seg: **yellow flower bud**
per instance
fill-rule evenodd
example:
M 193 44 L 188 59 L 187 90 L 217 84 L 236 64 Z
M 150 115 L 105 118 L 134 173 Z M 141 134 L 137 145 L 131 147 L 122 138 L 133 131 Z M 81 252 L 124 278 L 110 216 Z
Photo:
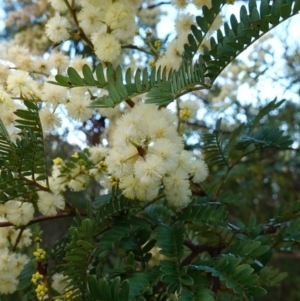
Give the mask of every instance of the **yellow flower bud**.
M 56 166 L 62 165 L 63 161 L 60 157 L 56 157 L 58 158 L 53 159 L 53 164 Z

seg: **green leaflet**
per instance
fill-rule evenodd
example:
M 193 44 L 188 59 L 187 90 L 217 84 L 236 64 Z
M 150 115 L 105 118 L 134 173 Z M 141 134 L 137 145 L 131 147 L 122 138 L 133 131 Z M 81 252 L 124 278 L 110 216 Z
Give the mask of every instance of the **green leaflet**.
M 124 210 L 128 210 L 130 208 L 139 208 L 141 205 L 140 201 L 135 201 L 126 199 L 126 198 L 121 196 L 116 198 L 111 198 L 110 199 L 108 195 L 105 202 L 104 200 L 101 206 L 98 202 L 104 199 L 100 197 L 98 198 L 97 198 L 93 204 L 93 206 L 97 207 L 96 213 L 95 213 L 97 221 L 102 221 L 115 215 L 120 212 Z M 109 198 L 109 202 L 108 203 L 108 198 Z M 98 208 L 98 204 L 100 205 Z
M 121 281 L 119 277 L 115 277 L 113 281 L 108 281 L 104 278 L 99 281 L 93 276 L 89 276 L 88 281 L 88 289 L 90 296 L 89 294 L 90 301 L 95 300 L 100 300 L 123 301 L 128 301 L 129 295 L 129 282 L 130 281 L 126 280 L 121 283 Z
M 82 86 L 84 84 L 83 80 L 76 70 L 72 67 L 69 67 L 67 70 L 68 75 L 70 80 L 73 85 L 78 86 Z
M 259 149 L 271 147 L 281 148 L 285 148 L 291 145 L 292 141 L 290 137 L 285 135 L 283 131 L 277 128 L 258 127 L 260 120 L 270 112 L 278 108 L 284 101 L 284 99 L 276 103 L 276 99 L 260 109 L 258 114 L 253 121 L 248 124 L 242 124 L 235 128 L 233 131 L 229 132 L 222 131 L 221 126 L 221 119 L 218 120 L 216 124 L 215 129 L 212 133 L 207 133 L 202 135 L 202 139 L 204 144 L 204 150 L 206 154 L 206 161 L 210 164 L 216 164 L 230 167 L 230 159 L 236 151 L 242 151 L 244 152 L 249 151 L 250 147 L 254 147 L 254 149 Z
M 222 132 L 220 128 L 221 124 L 221 119 L 219 119 L 216 124 L 215 130 L 211 133 L 205 134 L 202 137 L 205 147 L 205 151 L 207 154 L 206 161 L 211 163 L 212 164 L 227 165 L 228 167 L 228 155 L 227 142 L 227 138 L 224 132 Z
M 19 109 L 14 114 L 20 118 L 16 120 L 16 127 L 20 129 L 21 131 L 15 143 L 12 142 L 1 120 L 0 123 L 0 163 L 1 167 L 0 178 L 0 186 L 1 190 L 0 197 L 0 201 L 7 201 L 19 197 L 25 196 L 31 192 L 37 191 L 41 189 L 37 181 L 41 180 L 45 181 L 44 189 L 47 190 L 48 184 L 48 177 L 46 161 L 44 150 L 44 143 L 43 134 L 38 112 L 38 106 L 32 101 L 25 100 L 24 103 L 28 110 Z
M 227 213 L 224 209 L 223 207 L 218 207 L 214 205 L 194 205 L 190 206 L 186 207 L 188 208 L 183 209 L 181 214 L 179 214 L 179 220 L 182 221 L 192 222 L 199 225 L 219 226 L 226 226 L 227 224 L 225 218 L 226 220 Z
M 238 241 L 232 245 L 231 246 L 226 252 L 227 254 L 231 254 L 236 256 L 243 257 L 249 256 L 254 258 L 263 254 L 269 251 L 270 247 L 266 245 L 261 245 L 263 244 L 259 241 L 246 240 L 241 241 Z
M 292 13 L 295 14 L 299 12 L 300 10 L 300 0 L 296 0 L 294 4 L 293 10 Z
M 184 230 L 181 224 L 172 227 L 165 225 L 160 225 L 157 229 L 158 233 L 156 237 L 157 241 L 157 245 L 160 249 L 161 247 L 160 253 L 166 256 L 171 257 L 177 257 L 179 260 L 183 254 L 183 246 L 184 234 Z
M 49 83 L 51 83 L 66 87 L 71 87 L 72 85 L 73 84 L 69 81 L 69 77 L 67 77 L 59 74 L 55 76 L 56 82 L 49 81 Z
M 70 283 L 70 287 L 74 286 L 83 292 L 83 288 L 87 279 L 88 267 L 92 259 L 93 259 L 92 254 L 95 249 L 93 234 L 95 230 L 94 229 L 94 221 L 87 218 L 82 220 L 78 226 L 74 226 L 69 229 L 70 237 L 70 241 L 66 244 L 65 248 L 64 261 L 63 265 L 64 267 L 64 274 L 70 277 L 71 281 Z M 79 221 L 82 218 L 78 217 Z
M 150 274 L 145 273 L 141 272 L 140 273 L 136 272 L 137 273 L 133 273 L 129 278 L 128 277 L 130 290 L 129 295 L 129 297 L 128 301 L 135 300 L 136 297 L 142 295 L 142 294 L 150 285 L 151 278 L 152 278 Z
M 300 1 L 298 0 L 294 3 L 291 1 L 273 1 L 271 6 L 267 0 L 263 0 L 259 2 L 255 0 L 248 1 L 248 9 L 243 5 L 240 10 L 240 21 L 238 22 L 234 14 L 230 16 L 230 24 L 225 22 L 222 30 L 217 30 L 217 42 L 211 42 L 211 49 L 207 50 L 204 54 L 200 55 L 201 59 L 205 62 L 205 76 L 213 83 L 218 76 L 227 65 L 245 49 L 265 33 L 270 30 L 283 21 L 297 14 L 300 10 Z M 219 6 L 222 7 L 223 3 L 219 3 L 210 9 L 203 7 L 203 16 L 196 17 L 196 22 L 198 27 L 194 25 L 190 28 L 192 33 L 188 35 L 188 43 L 184 47 L 184 52 L 183 56 L 186 60 L 191 61 L 198 51 L 202 43 L 205 39 Z M 216 62 L 213 68 L 211 62 Z M 192 39 L 191 35 L 195 36 Z
M 256 284 L 258 277 L 257 275 L 253 274 L 254 269 L 250 265 L 246 264 L 240 264 L 242 260 L 231 255 L 227 255 L 219 258 L 212 262 L 212 265 L 204 265 L 192 266 L 199 270 L 203 270 L 207 272 L 212 274 L 212 276 L 220 278 L 220 280 L 224 282 L 228 289 L 232 289 L 235 293 L 243 295 L 243 293 L 248 300 L 253 300 L 253 297 L 259 297 L 265 295 L 266 291 L 262 288 L 256 286 Z
M 260 128 L 248 136 L 244 136 L 240 138 L 235 147 L 238 150 L 246 150 L 250 145 L 254 145 L 254 147 L 258 149 L 263 148 L 273 147 L 280 148 L 285 148 L 291 145 L 293 141 L 291 140 L 289 136 L 285 136 L 283 131 L 276 128 L 269 128 L 265 126 Z
M 92 71 L 88 65 L 86 64 L 85 64 L 82 69 L 83 75 L 84 77 L 83 82 L 88 85 L 94 86 L 96 83 L 96 82 L 93 75 Z
M 259 123 L 262 118 L 268 114 L 273 110 L 277 108 L 282 105 L 285 101 L 285 99 L 281 100 L 277 102 L 277 98 L 274 99 L 274 100 L 268 103 L 265 107 L 261 107 L 259 110 L 259 112 L 253 121 L 250 128 L 250 131 L 252 131 L 257 127 L 259 126 Z
M 19 283 L 17 288 L 18 290 L 22 290 L 28 287 L 32 284 L 31 280 L 32 276 L 35 272 L 35 270 L 34 265 L 32 261 L 29 261 L 24 267 L 22 271 L 18 277 Z
M 183 61 L 183 63 L 179 70 L 167 72 L 166 68 L 162 69 L 164 70 L 153 68 L 149 74 L 147 68 L 140 70 L 138 68 L 132 77 L 130 67 L 125 71 L 125 84 L 123 80 L 123 75 L 120 65 L 115 70 L 110 64 L 107 68 L 105 77 L 103 64 L 98 64 L 95 70 L 97 81 L 88 65 L 83 65 L 83 78 L 81 78 L 77 71 L 73 68 L 68 68 L 68 77 L 57 75 L 55 84 L 61 85 L 67 87 L 95 86 L 101 88 L 107 89 L 108 95 L 101 96 L 91 103 L 90 108 L 109 107 L 113 107 L 126 100 L 137 95 L 147 93 L 146 98 L 146 103 L 153 103 L 163 105 L 172 102 L 181 93 L 185 94 L 193 90 L 196 86 L 201 86 L 205 87 L 204 82 L 204 70 L 200 61 L 193 63 Z M 200 39 L 199 32 L 194 34 Z M 191 34 L 190 39 L 195 40 Z
M 105 86 L 106 84 L 106 82 L 103 69 L 103 65 L 101 63 L 99 64 L 98 64 L 95 71 L 96 71 L 96 76 L 98 81 L 100 85 L 101 86 Z

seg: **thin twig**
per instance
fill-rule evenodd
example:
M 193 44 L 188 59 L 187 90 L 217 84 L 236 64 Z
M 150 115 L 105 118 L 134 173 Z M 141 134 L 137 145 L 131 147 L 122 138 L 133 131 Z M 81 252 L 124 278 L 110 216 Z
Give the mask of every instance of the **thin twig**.
M 132 108 L 136 105 L 135 104 L 133 100 L 132 99 L 128 99 L 124 101 Z
M 12 249 L 12 250 L 14 253 L 16 249 L 18 244 L 19 243 L 22 236 L 22 234 L 25 229 L 25 227 L 21 227 L 23 228 L 20 228 L 20 232 L 19 232 L 16 240 L 14 245 Z
M 29 225 L 45 221 L 54 219 L 67 217 L 74 216 L 75 216 L 75 213 L 71 212 L 61 212 L 54 216 L 38 216 L 33 218 L 27 225 Z M 13 226 L 15 225 L 10 222 L 0 222 L 0 228 L 3 227 Z
M 132 49 L 140 51 L 150 55 L 153 55 L 153 53 L 144 49 L 144 48 L 131 44 L 129 44 L 121 46 L 122 49 Z
M 87 36 L 83 30 L 80 26 L 78 21 L 76 13 L 76 9 L 72 8 L 68 1 L 69 0 L 63 0 L 68 8 L 68 9 L 72 16 L 77 28 L 79 32 L 80 37 L 89 45 L 92 50 L 94 50 L 94 46 L 90 39 Z

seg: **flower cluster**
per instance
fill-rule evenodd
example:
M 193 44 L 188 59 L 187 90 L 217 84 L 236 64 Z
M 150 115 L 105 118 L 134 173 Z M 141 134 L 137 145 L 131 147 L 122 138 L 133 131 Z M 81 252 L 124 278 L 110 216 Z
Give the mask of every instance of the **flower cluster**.
M 31 282 L 36 286 L 35 291 L 36 294 L 38 298 L 44 298 L 48 292 L 48 287 L 44 284 L 43 279 L 44 281 L 44 276 L 38 272 L 37 272 L 32 275 Z
M 103 1 L 98 2 L 88 1 L 81 1 L 78 7 L 78 18 L 80 27 L 86 40 L 92 41 L 95 53 L 100 60 L 104 62 L 114 62 L 121 55 L 121 42 L 126 42 L 131 41 L 137 29 L 134 16 L 142 1 L 120 1 Z M 67 7 L 64 3 L 59 3 L 56 1 L 52 1 L 51 3 L 57 14 L 48 20 L 45 32 L 49 39 L 56 43 L 63 42 L 73 35 L 73 27 L 68 18 L 69 14 Z
M 26 202 L 15 199 L 6 202 L 6 203 L 0 205 L 0 216 L 2 215 L 5 219 L 11 223 L 16 226 L 27 225 L 31 221 L 35 213 L 35 209 L 32 202 Z M 62 195 L 48 192 L 44 191 L 40 191 L 38 195 L 39 195 L 37 202 L 37 206 L 40 212 L 41 213 L 46 216 L 52 216 L 56 215 L 58 210 L 63 210 L 65 206 L 65 201 Z
M 173 69 L 177 70 L 181 66 L 182 60 L 182 54 L 184 50 L 184 44 L 188 42 L 187 38 L 189 33 L 191 29 L 191 25 L 195 23 L 194 17 L 195 16 L 185 11 L 185 10 L 189 4 L 193 4 L 198 9 L 202 9 L 203 6 L 206 6 L 210 8 L 212 4 L 211 0 L 172 0 L 172 4 L 181 12 L 178 16 L 175 21 L 175 28 L 177 35 L 176 39 L 175 39 L 168 44 L 165 52 L 161 54 L 156 63 L 156 67 L 160 66 L 165 68 L 168 70 Z M 210 37 L 214 32 L 220 28 L 223 23 L 223 19 L 221 15 L 217 15 L 213 22 L 209 26 L 208 31 L 198 49 L 201 51 L 206 47 L 210 50 Z
M 46 257 L 46 251 L 41 248 L 39 248 L 34 252 L 33 253 L 33 254 L 37 261 L 39 262 L 45 259 Z
M 0 294 L 10 294 L 16 291 L 19 282 L 17 278 L 20 274 L 24 266 L 29 260 L 27 256 L 23 254 L 20 254 L 12 252 L 7 248 L 1 248 L 0 251 Z
M 44 279 L 44 276 L 38 272 L 36 272 L 36 273 L 32 275 L 31 281 L 34 285 L 38 285 L 39 281 Z
M 56 158 L 53 160 L 54 166 L 53 165 L 52 175 L 49 179 L 51 189 L 55 192 L 51 197 L 57 209 L 62 209 L 59 205 L 63 206 L 62 199 L 60 193 L 66 190 L 67 188 L 73 191 L 83 191 L 91 180 L 104 181 L 107 177 L 107 167 L 105 161 L 104 161 L 109 149 L 99 145 L 88 148 L 83 152 L 73 154 L 68 162 L 64 162 L 61 158 Z M 44 204 L 40 207 L 44 207 L 44 211 L 46 209 Z M 46 204 L 46 201 L 42 202 Z
M 105 160 L 110 173 L 120 179 L 119 187 L 122 189 L 124 195 L 131 199 L 137 199 L 145 201 L 150 201 L 157 197 L 161 189 L 163 189 L 166 199 L 172 206 L 184 206 L 190 202 L 191 191 L 190 188 L 190 180 L 197 182 L 203 181 L 206 177 L 208 173 L 207 167 L 202 159 L 193 157 L 192 153 L 184 150 L 183 143 L 176 130 L 176 118 L 168 109 L 158 109 L 153 105 L 148 105 L 138 104 L 129 113 L 125 114 L 117 123 L 111 138 L 112 142 L 112 148 Z
M 0 249 L 2 248 L 6 248 L 16 244 L 16 241 L 19 248 L 26 247 L 30 246 L 32 242 L 32 233 L 30 229 L 25 229 L 22 231 L 14 226 L 9 226 L 7 227 L 1 227 L 0 230 Z M 0 223 L 4 222 L 4 223 L 9 221 L 3 216 L 3 210 L 2 212 L 3 205 L 0 205 Z
M 35 290 L 36 294 L 38 298 L 44 298 L 42 297 L 46 296 L 47 292 L 48 292 L 48 288 L 43 284 L 38 284 L 36 289 Z
M 42 213 L 46 215 L 55 215 L 57 209 L 62 209 L 63 203 L 61 195 L 65 190 L 80 191 L 86 189 L 91 180 L 96 180 L 105 189 L 109 189 L 114 185 L 118 185 L 124 195 L 130 199 L 138 199 L 142 201 L 151 201 L 159 195 L 163 195 L 170 204 L 177 207 L 185 206 L 190 202 L 191 192 L 190 187 L 191 181 L 198 183 L 204 180 L 208 173 L 207 166 L 201 158 L 196 158 L 191 152 L 184 150 L 183 142 L 177 132 L 178 121 L 176 116 L 172 111 L 163 108 L 159 109 L 153 105 L 145 105 L 141 102 L 121 116 L 110 131 L 110 147 L 104 147 L 100 145 L 91 147 L 82 152 L 74 153 L 69 160 L 65 162 L 60 158 L 55 158 L 52 173 L 49 181 L 53 194 L 39 192 Z M 197 103 L 193 101 L 180 102 L 180 120 L 184 121 L 195 117 L 198 107 Z M 52 213 L 47 209 L 48 203 L 53 206 Z
M 199 105 L 196 101 L 190 100 L 186 100 L 188 101 L 183 101 L 179 103 L 180 114 L 180 120 L 187 121 L 187 120 L 195 118 L 198 110 L 199 109 Z

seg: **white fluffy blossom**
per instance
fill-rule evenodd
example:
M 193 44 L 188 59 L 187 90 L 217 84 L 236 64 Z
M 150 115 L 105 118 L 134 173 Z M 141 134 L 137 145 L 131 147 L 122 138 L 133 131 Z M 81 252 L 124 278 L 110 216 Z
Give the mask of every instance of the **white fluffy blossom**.
M 92 117 L 93 113 L 92 109 L 88 108 L 88 106 L 91 102 L 88 96 L 81 93 L 81 92 L 77 93 L 76 94 L 75 89 L 73 89 L 71 98 L 69 102 L 65 105 L 67 110 L 70 117 L 76 120 L 86 121 L 87 120 Z
M 134 12 L 140 8 L 142 3 L 142 0 L 118 0 L 119 3 L 122 3 L 126 5 L 127 9 L 129 9 Z
M 106 27 L 103 21 L 105 16 L 105 11 L 96 6 L 87 4 L 84 4 L 83 8 L 81 10 L 78 15 L 78 17 L 79 23 L 82 28 L 86 34 L 91 34 L 96 32 L 100 32 L 100 31 L 104 33 L 106 31 Z
M 183 150 L 183 143 L 176 130 L 176 121 L 172 114 L 166 109 L 159 109 L 153 105 L 137 104 L 131 111 L 123 115 L 117 122 L 112 138 L 112 148 L 105 159 L 110 174 L 119 178 L 119 186 L 125 196 L 130 199 L 138 199 L 142 201 L 151 201 L 156 197 L 161 189 L 165 195 L 167 202 L 174 206 L 179 207 L 186 206 L 190 201 L 191 192 L 189 179 L 193 176 L 199 180 L 200 178 L 200 169 L 196 167 L 192 168 L 196 161 L 193 157 L 192 153 Z
M 192 0 L 192 2 L 196 7 L 201 8 L 205 5 L 209 8 L 211 8 L 212 4 L 212 0 Z
M 14 200 L 12 200 L 5 203 L 6 211 L 6 217 L 8 221 L 17 226 L 23 225 L 27 225 L 32 219 L 34 214 L 34 208 L 32 204 L 33 203 L 26 202 L 22 202 Z
M 163 180 L 164 185 L 166 198 L 169 203 L 176 207 L 181 206 L 186 206 L 190 201 L 191 192 L 189 182 L 187 178 L 187 174 L 181 170 L 178 170 L 164 178 L 164 182 Z
M 108 149 L 105 147 L 101 145 L 96 145 L 98 146 L 93 146 L 89 148 L 89 153 L 90 155 L 89 159 L 95 164 L 99 163 L 101 160 L 105 160 L 104 159 L 108 153 Z
M 181 37 L 180 39 L 177 38 L 168 44 L 166 52 L 162 57 L 160 57 L 156 63 L 156 66 L 161 66 L 162 68 L 166 68 L 168 72 L 171 69 L 178 70 L 181 65 L 182 61 L 182 54 L 184 50 L 183 46 L 186 41 L 185 42 L 185 37 Z
M 50 65 L 48 60 L 46 60 L 42 57 L 40 57 L 33 61 L 32 68 L 35 72 L 46 74 L 48 74 L 51 68 L 51 65 Z
M 63 52 L 57 51 L 52 51 L 48 59 L 49 61 L 49 63 L 52 67 L 57 69 L 57 73 L 61 73 L 65 71 L 69 64 L 69 57 L 65 54 Z
M 138 14 L 137 14 L 140 19 L 141 23 L 142 23 L 150 27 L 155 27 L 160 20 L 160 16 L 166 14 L 166 12 L 163 12 L 160 7 L 161 6 L 157 6 L 151 9 L 143 9 L 143 8 L 138 11 Z
M 207 178 L 208 174 L 208 167 L 206 163 L 201 159 L 199 158 L 193 162 L 192 171 L 191 169 L 191 174 L 193 174 L 193 181 L 196 182 L 201 182 L 205 180 Z
M 126 23 L 122 28 L 118 28 L 112 31 L 112 33 L 116 38 L 122 42 L 127 43 L 129 43 L 132 39 L 138 30 L 137 25 L 134 23 Z
M 112 0 L 87 0 L 83 1 L 91 5 L 95 6 L 99 6 L 100 8 L 104 8 L 110 6 L 112 4 Z
M 184 150 L 179 154 L 178 161 L 177 160 L 178 165 L 177 168 L 182 170 L 186 172 L 187 173 L 191 171 L 192 170 L 193 162 L 193 156 L 191 152 Z
M 198 108 L 199 110 L 199 105 L 197 101 L 193 100 L 186 100 L 188 101 L 183 101 L 179 103 L 180 113 L 180 118 L 185 121 L 189 119 L 195 118 L 197 114 Z
M 52 104 L 55 105 L 59 104 L 63 104 L 66 102 L 67 98 L 67 88 L 65 87 L 60 86 L 45 82 L 42 89 L 42 100 Z M 48 78 L 48 81 L 54 81 L 56 80 L 52 77 Z
M 113 30 L 119 28 L 121 28 L 127 24 L 133 24 L 134 22 L 134 18 L 132 13 L 127 7 L 124 3 L 116 2 L 109 6 L 108 8 L 105 17 L 105 23 Z
M 172 5 L 173 5 L 177 8 L 179 9 L 183 9 L 188 5 L 189 1 L 187 0 L 173 0 L 171 1 Z
M 172 61 L 173 57 L 171 60 L 166 54 L 163 54 L 156 62 L 156 66 L 158 69 L 159 65 L 163 70 L 165 67 L 167 71 L 170 71 L 171 69 L 178 70 L 181 64 L 181 61 L 178 59 L 174 59 L 176 60 Z
M 180 153 L 182 150 L 182 146 L 183 145 L 174 143 L 170 140 L 165 138 L 160 138 L 162 139 L 157 139 L 153 145 L 150 145 L 148 150 L 149 152 L 154 154 L 159 157 L 159 159 L 163 162 L 161 162 L 164 167 L 166 172 L 167 172 L 176 168 L 177 167 L 178 157 Z
M 8 273 L 0 275 L 0 290 L 1 294 L 10 294 L 14 293 L 17 289 L 17 286 L 19 282 L 14 276 Z
M 51 189 L 54 193 L 58 194 L 66 190 L 66 186 L 68 182 L 66 176 L 62 175 L 61 176 L 59 172 L 59 174 L 54 172 L 55 170 L 55 168 L 53 168 L 52 175 L 54 176 L 50 177 L 49 178 L 49 185 Z M 54 175 L 55 173 L 55 177 Z
M 48 216 L 54 216 L 56 215 L 58 210 L 63 210 L 65 206 L 65 202 L 63 197 L 62 196 L 58 194 L 54 194 L 47 192 L 42 191 L 38 193 L 39 197 L 37 204 L 39 210 L 43 215 Z
M 44 106 L 39 112 L 39 114 L 43 130 L 44 131 L 49 131 L 53 130 L 60 125 L 61 122 L 59 117 L 57 116 L 53 110 L 49 110 L 51 109 L 47 106 Z
M 123 191 L 123 193 L 127 198 L 131 199 L 135 199 L 137 196 L 137 192 L 139 185 L 139 181 L 136 177 L 132 175 L 128 175 L 121 178 L 119 186 Z
M 87 180 L 86 176 L 77 176 L 76 178 L 71 180 L 68 182 L 68 186 L 71 190 L 76 192 L 81 191 L 85 189 L 87 184 Z
M 19 239 L 18 244 L 17 246 L 20 248 L 24 247 L 28 247 L 31 245 L 32 241 L 32 234 L 31 229 L 25 229 L 22 233 Z M 15 229 L 10 232 L 12 232 L 10 236 L 11 243 L 14 245 L 16 243 L 17 239 L 19 236 L 21 230 L 17 230 Z
M 105 161 L 107 162 L 109 172 L 116 176 L 120 178 L 129 174 L 132 173 L 133 169 L 133 163 L 136 158 L 138 158 L 138 154 L 137 150 L 133 147 L 127 147 L 121 150 L 115 149 L 116 148 L 111 149 Z
M 0 78 L 1 82 L 6 80 L 7 76 L 8 76 L 10 71 L 9 72 L 9 67 L 8 65 L 0 64 Z
M 95 49 L 95 53 L 100 60 L 104 62 L 112 62 L 116 60 L 119 56 L 121 53 L 121 45 L 119 41 L 113 34 L 105 33 L 97 33 L 92 35 L 92 41 L 94 45 Z
M 23 95 L 27 94 L 34 93 L 34 90 L 32 88 L 34 82 L 32 78 L 30 77 L 28 72 L 20 70 L 13 70 L 11 74 L 8 76 L 7 81 L 7 87 L 8 91 L 10 91 L 14 94 L 19 95 L 21 92 Z
M 180 14 L 178 18 L 175 21 L 175 26 L 177 33 L 181 35 L 183 34 L 187 35 L 191 30 L 191 25 L 194 24 L 194 16 L 188 13 L 182 13 L 184 14 Z
M 65 4 L 64 0 L 48 0 L 48 3 L 49 1 L 51 5 L 56 11 L 61 12 L 66 12 L 68 9 L 67 5 Z
M 48 21 L 45 27 L 45 32 L 49 39 L 54 42 L 57 43 L 67 40 L 69 37 L 69 30 L 71 29 L 71 25 L 68 19 L 57 14 L 58 15 L 56 15 L 50 19 Z
M 60 273 L 57 273 L 52 276 L 52 285 L 51 285 L 53 289 L 61 294 L 63 294 L 66 287 L 68 286 L 69 282 L 68 277 Z
M 25 264 L 29 261 L 27 256 L 11 252 L 6 248 L 2 248 L 0 251 L 0 295 L 5 294 L 12 294 L 17 290 L 17 286 L 19 282 L 17 278 L 20 274 Z
M 13 101 L 9 94 L 2 90 L 0 90 L 0 107 L 2 107 L 6 109 L 7 107 L 11 107 L 13 102 Z
M 82 69 L 85 64 L 86 64 L 92 69 L 91 63 L 85 58 L 80 55 L 76 55 L 72 60 L 70 64 L 71 68 L 72 67 L 79 72 L 82 72 Z
M 159 156 L 153 154 L 149 154 L 144 158 L 146 159 L 141 158 L 135 163 L 134 167 L 134 171 L 136 176 L 139 180 L 140 181 L 146 183 L 155 183 L 159 182 L 162 178 L 166 171 L 166 168 L 162 160 Z
M 16 114 L 15 116 L 14 113 L 16 110 L 22 108 L 14 103 L 11 105 L 13 106 L 7 107 L 3 110 L 0 110 L 0 117 L 2 121 L 6 127 L 10 127 L 13 126 L 14 123 L 16 118 Z

